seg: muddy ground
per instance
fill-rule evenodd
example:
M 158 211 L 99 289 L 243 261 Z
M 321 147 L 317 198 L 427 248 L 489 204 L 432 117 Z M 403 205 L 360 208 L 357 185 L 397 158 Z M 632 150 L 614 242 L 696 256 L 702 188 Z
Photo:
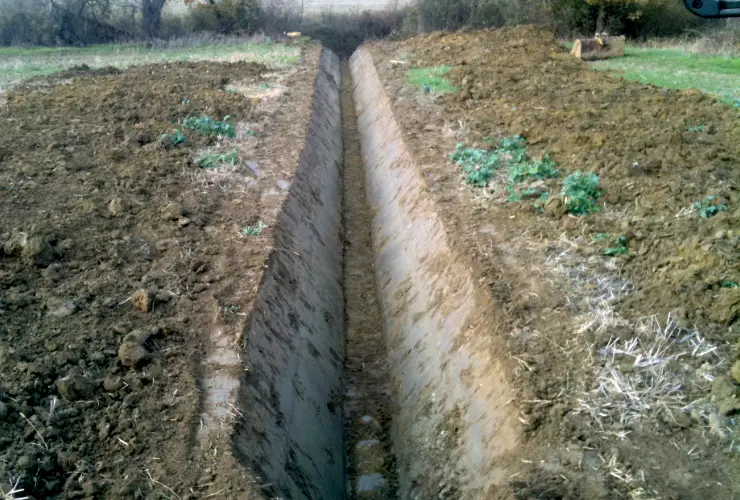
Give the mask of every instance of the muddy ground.
M 521 394 L 513 404 L 527 428 L 528 443 L 507 459 L 513 473 L 508 489 L 495 494 L 507 498 L 740 498 L 738 434 L 740 365 L 736 364 L 740 314 L 740 171 L 736 163 L 740 152 L 740 112 L 697 92 L 666 90 L 629 82 L 590 71 L 585 63 L 570 58 L 549 33 L 528 26 L 509 30 L 428 35 L 403 42 L 376 42 L 369 46 L 399 121 L 458 250 L 502 309 L 500 323 L 507 325 L 508 369 Z M 459 143 L 483 149 L 493 147 L 483 139 L 517 134 L 525 138 L 531 158 L 540 158 L 547 149 L 562 175 L 528 187 L 555 194 L 541 207 L 531 200 L 507 201 L 505 171 L 495 175 L 484 189 L 465 184 L 460 168 L 447 159 Z M 578 170 L 599 174 L 602 188 L 598 212 L 584 217 L 567 213 L 559 192 L 563 176 Z M 445 95 L 407 83 L 408 69 L 451 65 L 447 78 L 456 90 Z M 710 196 L 727 209 L 704 219 L 692 205 Z M 603 255 L 621 237 L 628 251 L 622 255 Z
M 0 349 L 0 489 L 15 487 L 31 498 L 240 498 L 259 487 L 230 456 L 230 430 L 237 411 L 214 423 L 204 409 L 207 389 L 198 382 L 206 370 L 203 361 L 213 349 L 213 331 L 235 345 L 240 339 L 271 248 L 271 226 L 290 185 L 305 137 L 320 48 L 304 47 L 303 60 L 292 68 L 272 69 L 253 63 L 181 63 L 146 66 L 126 70 L 75 68 L 47 79 L 33 80 L 8 92 L 0 115 Z M 236 138 L 225 140 L 183 129 L 188 141 L 178 146 L 160 136 L 181 128 L 184 117 L 204 115 L 236 124 Z M 240 165 L 202 168 L 193 161 L 203 151 L 238 152 Z M 203 432 L 204 422 L 218 432 Z

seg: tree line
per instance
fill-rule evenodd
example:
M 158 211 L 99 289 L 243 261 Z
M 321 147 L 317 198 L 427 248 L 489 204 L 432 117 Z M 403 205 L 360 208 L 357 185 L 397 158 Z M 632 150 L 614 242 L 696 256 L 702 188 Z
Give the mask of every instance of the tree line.
M 426 31 L 494 27 L 532 23 L 548 25 L 561 35 L 588 34 L 604 31 L 636 37 L 679 35 L 689 29 L 697 29 L 709 23 L 692 16 L 683 8 L 682 0 L 416 0 L 401 7 L 390 5 L 387 10 L 378 12 L 325 13 L 310 19 L 304 18 L 301 0 L 0 0 L 0 45 L 82 45 L 186 36 L 196 32 L 210 32 L 224 34 L 250 34 L 261 32 L 273 35 L 292 30 L 314 31 L 325 36 L 341 35 L 353 39 L 392 35 L 407 36 Z M 177 3 L 181 6 L 176 15 L 164 15 L 166 6 Z

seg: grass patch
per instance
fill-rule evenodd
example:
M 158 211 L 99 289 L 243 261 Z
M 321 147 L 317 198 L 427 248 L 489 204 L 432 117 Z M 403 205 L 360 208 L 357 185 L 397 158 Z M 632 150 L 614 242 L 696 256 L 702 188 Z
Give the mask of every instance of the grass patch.
M 93 68 L 111 66 L 122 68 L 139 65 L 177 61 L 200 61 L 204 60 L 225 61 L 253 61 L 275 66 L 282 66 L 299 62 L 301 47 L 267 42 L 253 42 L 236 39 L 228 39 L 220 43 L 206 40 L 194 40 L 184 39 L 151 45 L 143 44 L 117 44 L 99 45 L 77 48 L 66 47 L 60 48 L 38 47 L 34 48 L 0 47 L 0 92 L 27 78 L 48 75 L 75 66 L 87 65 Z
M 229 164 L 235 166 L 241 162 L 236 151 L 233 151 L 227 154 L 221 153 L 203 153 L 195 160 L 201 168 L 214 168 L 222 164 Z
M 429 93 L 437 93 L 442 94 L 454 92 L 459 89 L 454 86 L 444 77 L 452 68 L 451 66 L 441 65 L 436 67 L 424 68 L 418 68 L 409 70 L 407 74 L 407 82 L 412 85 L 421 87 L 424 92 Z
M 235 127 L 227 122 L 230 116 L 226 116 L 223 121 L 218 121 L 213 119 L 209 116 L 204 115 L 199 117 L 188 117 L 183 122 L 183 128 L 190 129 L 208 136 L 234 138 L 236 137 L 236 132 Z
M 595 69 L 612 73 L 638 82 L 676 89 L 696 89 L 716 96 L 728 104 L 740 107 L 740 58 L 725 56 L 693 54 L 679 49 L 626 47 L 625 57 L 609 59 L 590 63 Z
M 247 226 L 241 230 L 241 234 L 244 236 L 257 236 L 261 235 L 264 230 L 268 227 L 264 222 L 260 220 L 255 226 Z

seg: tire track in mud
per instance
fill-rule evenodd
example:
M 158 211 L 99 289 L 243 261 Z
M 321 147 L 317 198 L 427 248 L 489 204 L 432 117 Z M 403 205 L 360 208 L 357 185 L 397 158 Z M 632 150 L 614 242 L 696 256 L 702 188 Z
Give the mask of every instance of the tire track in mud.
M 384 337 L 373 266 L 374 258 L 371 236 L 372 214 L 366 199 L 364 173 L 357 129 L 353 92 L 353 84 L 346 61 L 342 67 L 343 86 L 341 95 L 344 155 L 344 189 L 343 212 L 345 233 L 344 250 L 344 288 L 347 339 L 345 371 L 346 375 L 345 411 L 347 432 L 349 498 L 387 500 L 397 498 L 397 484 L 396 463 L 392 450 L 391 435 L 392 396 Z

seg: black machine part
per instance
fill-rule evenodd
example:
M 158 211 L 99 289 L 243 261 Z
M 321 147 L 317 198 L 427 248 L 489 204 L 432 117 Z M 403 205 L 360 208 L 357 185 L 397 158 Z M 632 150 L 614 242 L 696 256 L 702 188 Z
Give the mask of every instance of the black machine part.
M 740 17 L 740 0 L 684 0 L 684 4 L 688 10 L 699 17 L 710 18 Z

